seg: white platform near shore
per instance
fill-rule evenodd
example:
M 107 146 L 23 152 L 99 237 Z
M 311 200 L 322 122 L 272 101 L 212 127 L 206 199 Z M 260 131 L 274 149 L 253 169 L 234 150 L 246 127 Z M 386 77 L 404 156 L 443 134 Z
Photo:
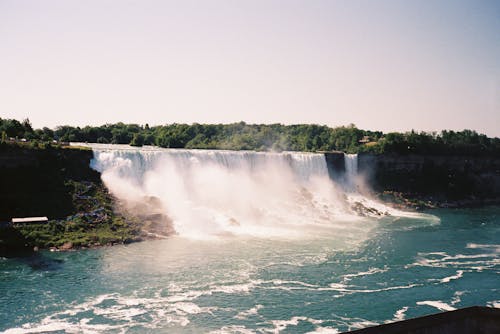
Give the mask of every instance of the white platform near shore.
M 13 224 L 20 223 L 46 223 L 48 222 L 48 218 L 46 217 L 26 217 L 22 218 L 12 218 L 12 220 L 11 220 Z

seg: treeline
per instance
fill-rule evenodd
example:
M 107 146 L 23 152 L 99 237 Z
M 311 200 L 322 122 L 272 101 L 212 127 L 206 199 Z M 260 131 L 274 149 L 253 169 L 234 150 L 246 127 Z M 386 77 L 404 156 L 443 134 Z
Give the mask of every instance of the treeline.
M 375 152 L 385 153 L 384 152 L 425 154 L 453 154 L 476 155 L 491 155 L 500 156 L 500 137 L 491 138 L 472 130 L 454 131 L 444 130 L 439 133 L 430 133 L 422 132 L 418 133 L 414 131 L 403 133 L 387 133 L 373 148 Z
M 379 153 L 460 154 L 474 155 L 479 154 L 500 155 L 500 138 L 491 138 L 471 130 L 455 131 L 443 131 L 438 133 L 414 132 L 399 133 L 393 132 L 385 134 L 379 131 L 371 131 L 359 129 L 353 125 L 332 128 L 327 126 L 303 124 L 297 125 L 265 124 L 247 124 L 243 122 L 228 124 L 175 124 L 156 126 L 118 123 L 86 127 L 60 126 L 54 129 L 45 128 L 33 129 L 28 119 L 21 121 L 0 118 L 0 131 L 3 143 L 11 138 L 24 138 L 29 141 L 87 142 L 94 143 L 128 144 L 136 146 L 153 145 L 168 148 L 184 148 L 274 151 L 329 151 L 336 150 L 350 153 L 369 152 Z

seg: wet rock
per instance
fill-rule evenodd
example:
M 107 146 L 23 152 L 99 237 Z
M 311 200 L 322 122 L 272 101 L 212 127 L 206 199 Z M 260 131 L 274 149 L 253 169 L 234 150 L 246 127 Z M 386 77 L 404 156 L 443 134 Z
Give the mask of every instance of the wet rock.
M 240 226 L 240 223 L 235 219 L 231 217 L 229 220 L 229 225 L 232 226 Z
M 384 215 L 384 213 L 374 208 L 365 206 L 365 205 L 360 202 L 355 202 L 351 207 L 352 210 L 358 215 L 363 217 L 368 216 L 380 216 Z
M 67 242 L 65 243 L 60 247 L 58 248 L 61 250 L 69 250 L 73 248 L 73 243 L 71 242 Z

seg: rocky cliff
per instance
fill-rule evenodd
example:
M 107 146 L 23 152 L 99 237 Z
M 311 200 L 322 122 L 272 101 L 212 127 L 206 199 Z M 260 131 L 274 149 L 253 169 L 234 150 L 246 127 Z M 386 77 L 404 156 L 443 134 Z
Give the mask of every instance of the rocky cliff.
M 100 175 L 89 167 L 89 162 L 92 157 L 92 151 L 76 149 L 58 149 L 54 148 L 42 149 L 34 149 L 25 147 L 7 146 L 0 151 L 0 184 L 2 189 L 0 193 L 0 221 L 9 220 L 13 217 L 24 216 L 47 216 L 52 219 L 65 217 L 74 211 L 71 188 L 67 181 L 71 180 L 76 181 L 100 182 Z
M 75 247 L 87 247 L 134 241 L 139 239 L 139 230 L 137 224 L 115 211 L 115 201 L 101 181 L 99 173 L 89 167 L 93 154 L 91 150 L 85 149 L 49 147 L 35 148 L 29 146 L 7 145 L 0 145 L 0 256 L 9 256 L 18 254 L 22 251 L 40 248 L 56 247 L 60 249 L 69 249 Z M 43 224 L 9 224 L 12 217 L 47 216 L 50 222 Z
M 358 172 L 365 177 L 371 187 L 378 192 L 399 192 L 409 197 L 429 199 L 433 201 L 441 202 L 462 201 L 465 205 L 466 201 L 480 203 L 494 202 L 500 198 L 500 157 L 490 156 L 459 156 L 382 154 L 378 155 L 370 154 L 359 154 L 358 159 Z

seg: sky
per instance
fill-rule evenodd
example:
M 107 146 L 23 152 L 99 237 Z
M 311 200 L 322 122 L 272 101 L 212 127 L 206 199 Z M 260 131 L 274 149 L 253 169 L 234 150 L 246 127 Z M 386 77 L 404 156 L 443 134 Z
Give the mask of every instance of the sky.
M 160 1 L 92 0 L 0 0 L 0 118 L 30 119 L 34 127 L 69 125 L 80 126 L 119 122 L 156 125 L 175 123 L 227 123 L 241 121 L 249 123 L 312 123 L 333 126 L 353 124 L 364 129 L 388 131 L 428 131 L 473 129 L 491 136 L 500 136 L 500 1 L 474 0 L 397 1 L 241 0 Z

